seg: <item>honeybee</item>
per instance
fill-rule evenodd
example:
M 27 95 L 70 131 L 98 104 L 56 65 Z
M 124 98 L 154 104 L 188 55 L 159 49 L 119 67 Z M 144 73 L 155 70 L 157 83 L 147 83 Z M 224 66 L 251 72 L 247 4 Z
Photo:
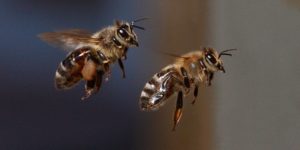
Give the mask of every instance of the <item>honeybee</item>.
M 177 98 L 176 107 L 173 120 L 173 126 L 172 130 L 174 130 L 179 122 L 182 115 L 183 101 L 183 97 L 189 94 L 192 88 L 194 88 L 193 94 L 194 96 L 193 105 L 195 103 L 198 93 L 198 88 L 200 84 L 205 84 L 206 86 L 210 86 L 215 72 L 220 71 L 225 73 L 225 70 L 223 66 L 223 62 L 220 57 L 223 55 L 233 56 L 228 52 L 236 49 L 225 50 L 219 53 L 215 49 L 211 48 L 203 48 L 203 49 L 191 52 L 181 56 L 178 56 L 171 54 L 170 55 L 177 57 L 174 63 L 167 66 L 163 68 L 160 72 L 155 74 L 150 81 L 147 82 L 141 94 L 139 102 L 141 110 L 146 111 L 150 111 L 158 109 L 165 104 L 166 100 L 175 93 L 177 94 Z
M 59 64 L 55 74 L 55 85 L 57 89 L 69 89 L 71 88 L 82 79 L 86 81 L 85 88 L 85 95 L 81 99 L 83 100 L 98 92 L 104 76 L 107 80 L 110 75 L 110 65 L 117 61 L 122 71 L 122 77 L 125 78 L 125 71 L 123 62 L 126 58 L 126 54 L 129 47 L 139 47 L 137 36 L 133 29 L 135 28 L 144 30 L 144 28 L 133 24 L 135 23 L 147 19 L 145 18 L 141 18 L 130 22 L 116 20 L 114 25 L 106 27 L 97 32 L 92 34 L 87 31 L 79 29 L 73 29 L 62 31 L 43 33 L 38 36 L 43 40 L 48 43 L 71 51 L 63 61 Z

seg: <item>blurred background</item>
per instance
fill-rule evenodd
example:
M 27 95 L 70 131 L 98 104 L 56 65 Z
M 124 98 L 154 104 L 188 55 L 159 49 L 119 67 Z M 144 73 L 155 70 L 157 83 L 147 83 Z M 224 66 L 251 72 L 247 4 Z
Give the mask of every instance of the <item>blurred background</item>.
M 1 80 L 0 101 L 0 150 L 7 150 L 54 150 L 93 150 L 97 149 L 152 150 L 184 149 L 189 150 L 266 150 L 299 149 L 300 143 L 300 79 L 300 60 L 300 3 L 296 0 L 263 0 L 259 1 L 241 0 L 152 0 L 104 0 L 81 2 L 68 0 L 64 1 L 0 0 L 0 36 L 2 51 L 0 58 Z M 131 20 L 145 16 L 152 19 L 137 24 L 145 27 L 147 31 L 137 31 L 141 47 L 130 49 L 125 64 L 127 78 L 122 80 L 120 68 L 115 64 L 110 81 L 103 84 L 100 92 L 85 103 L 80 102 L 84 87 L 82 83 L 69 91 L 57 91 L 54 87 L 53 79 L 56 68 L 60 61 L 65 58 L 67 52 L 50 46 L 38 39 L 36 35 L 43 32 L 71 28 L 81 28 L 95 31 L 113 23 L 115 19 Z M 138 104 L 140 93 L 146 82 L 163 67 L 172 62 L 173 58 L 158 52 L 162 51 L 182 54 L 199 48 L 202 46 L 210 46 L 220 50 L 238 48 L 233 57 L 223 57 L 227 74 L 217 73 L 211 87 L 200 87 L 200 96 L 195 105 L 191 105 L 192 97 L 185 97 L 184 114 L 176 132 L 171 132 L 173 112 L 175 107 L 175 97 L 157 112 L 140 112 Z

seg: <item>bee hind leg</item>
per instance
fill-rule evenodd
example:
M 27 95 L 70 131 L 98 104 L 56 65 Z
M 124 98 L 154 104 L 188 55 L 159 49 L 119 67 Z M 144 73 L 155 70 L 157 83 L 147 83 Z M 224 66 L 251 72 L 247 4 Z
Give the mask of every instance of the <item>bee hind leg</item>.
M 178 94 L 177 98 L 176 107 L 174 115 L 174 119 L 173 122 L 174 120 L 173 129 L 171 130 L 175 131 L 176 127 L 180 120 L 182 116 L 183 100 L 183 95 L 182 91 L 179 91 Z
M 83 100 L 84 100 L 88 98 L 93 94 L 97 93 L 100 89 L 102 81 L 102 77 L 104 73 L 103 71 L 97 71 L 95 78 L 92 80 L 87 81 L 85 87 L 85 95 L 80 99 Z
M 96 80 L 88 80 L 90 81 L 86 81 L 85 90 L 85 94 L 81 99 L 82 101 L 90 97 L 94 92 L 94 86 L 96 82 Z

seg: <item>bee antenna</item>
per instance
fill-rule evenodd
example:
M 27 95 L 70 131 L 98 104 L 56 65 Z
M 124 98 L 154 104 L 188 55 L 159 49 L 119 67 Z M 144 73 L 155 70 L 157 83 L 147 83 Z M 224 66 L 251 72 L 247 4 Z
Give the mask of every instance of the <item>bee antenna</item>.
M 151 18 L 143 17 L 145 18 L 141 18 L 133 20 L 132 23 L 133 24 L 137 22 L 138 22 L 150 19 Z
M 235 51 L 238 49 L 226 49 L 228 50 L 224 50 L 219 53 L 219 57 L 217 58 L 219 58 L 223 55 L 232 56 L 232 54 L 226 52 Z
M 149 19 L 150 18 L 145 18 L 147 17 L 143 18 L 140 18 L 132 21 L 131 24 L 132 27 L 135 28 L 143 30 L 145 30 L 145 28 L 140 26 L 135 25 L 134 23 L 138 22 Z
M 145 28 L 140 26 L 134 25 L 133 24 L 131 25 L 134 29 L 135 28 L 142 30 L 145 30 Z

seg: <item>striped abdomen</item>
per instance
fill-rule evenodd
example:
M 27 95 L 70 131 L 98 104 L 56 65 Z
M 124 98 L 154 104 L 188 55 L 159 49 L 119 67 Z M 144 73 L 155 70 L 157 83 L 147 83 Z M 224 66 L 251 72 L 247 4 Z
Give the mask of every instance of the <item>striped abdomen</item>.
M 150 81 L 146 83 L 146 84 L 141 94 L 140 101 L 140 108 L 143 110 L 155 110 L 159 108 L 161 106 L 163 106 L 167 99 L 182 86 L 183 82 L 182 78 L 179 72 L 171 65 L 165 68 L 160 72 L 154 75 Z
M 82 77 L 81 73 L 84 63 L 86 57 L 89 52 L 89 49 L 79 49 L 70 53 L 59 65 L 56 72 L 55 77 L 55 84 L 58 89 L 66 89 L 70 88 L 80 81 Z

